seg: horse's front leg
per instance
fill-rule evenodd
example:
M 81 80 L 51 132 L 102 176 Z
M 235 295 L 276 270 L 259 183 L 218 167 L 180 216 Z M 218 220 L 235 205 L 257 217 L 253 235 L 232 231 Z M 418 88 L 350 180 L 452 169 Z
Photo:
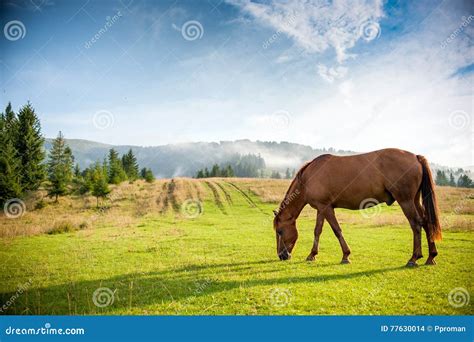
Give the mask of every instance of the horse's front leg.
M 350 263 L 349 256 L 351 252 L 349 247 L 344 238 L 342 232 L 342 230 L 336 218 L 334 210 L 332 207 L 327 207 L 325 211 L 325 217 L 329 223 L 335 235 L 338 239 L 342 249 L 343 255 L 342 261 L 341 262 L 342 264 L 346 264 Z
M 316 219 L 316 223 L 314 231 L 314 241 L 312 249 L 310 253 L 306 259 L 308 261 L 313 261 L 318 253 L 319 249 L 319 239 L 322 232 L 322 228 L 324 223 L 324 215 L 319 211 L 318 211 Z

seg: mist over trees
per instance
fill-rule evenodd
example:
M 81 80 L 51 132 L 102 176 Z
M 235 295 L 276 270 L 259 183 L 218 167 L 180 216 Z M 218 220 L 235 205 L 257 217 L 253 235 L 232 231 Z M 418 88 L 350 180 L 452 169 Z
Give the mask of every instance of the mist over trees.
M 449 170 L 448 171 L 438 170 L 436 172 L 435 183 L 440 186 L 447 186 L 467 188 L 474 188 L 474 184 L 470 177 L 467 175 L 463 169 L 459 169 L 455 171 Z
M 206 168 L 198 170 L 196 174 L 196 178 L 219 177 L 246 177 L 255 178 L 260 177 L 262 172 L 266 167 L 264 159 L 259 155 L 248 154 L 244 155 L 235 154 L 230 157 L 229 161 L 223 164 L 219 165 L 216 162 L 210 169 Z

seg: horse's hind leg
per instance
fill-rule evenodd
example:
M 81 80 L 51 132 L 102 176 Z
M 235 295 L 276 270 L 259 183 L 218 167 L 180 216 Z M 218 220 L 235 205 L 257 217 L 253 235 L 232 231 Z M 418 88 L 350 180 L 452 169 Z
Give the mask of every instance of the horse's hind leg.
M 410 199 L 410 201 L 399 202 L 402 209 L 409 222 L 413 232 L 413 253 L 411 258 L 407 264 L 408 267 L 417 266 L 416 261 L 422 257 L 421 240 L 421 229 L 423 221 L 416 208 L 414 201 Z
M 331 207 L 327 207 L 325 211 L 325 217 L 329 223 L 335 235 L 338 239 L 342 249 L 343 253 L 343 257 L 341 263 L 345 264 L 350 263 L 349 258 L 350 253 L 351 253 L 350 249 L 343 236 L 342 231 L 338 222 L 335 215 L 334 209 Z
M 420 192 L 418 192 L 415 198 L 415 199 L 414 203 L 418 213 L 423 219 L 423 223 L 422 225 L 425 232 L 429 248 L 429 256 L 425 264 L 428 265 L 435 265 L 436 263 L 434 259 L 437 255 L 438 254 L 436 246 L 434 241 L 431 241 L 430 238 L 427 224 L 425 215 L 425 211 L 423 207 L 420 202 Z
M 324 216 L 319 210 L 317 214 L 315 229 L 314 232 L 314 241 L 312 249 L 310 253 L 306 259 L 308 261 L 313 261 L 318 253 L 319 249 L 319 239 L 322 232 L 323 225 L 324 221 Z

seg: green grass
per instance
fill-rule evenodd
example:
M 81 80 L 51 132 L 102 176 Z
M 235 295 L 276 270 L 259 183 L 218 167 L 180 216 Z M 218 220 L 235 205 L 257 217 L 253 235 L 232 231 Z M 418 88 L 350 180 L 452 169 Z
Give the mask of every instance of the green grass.
M 446 231 L 439 246 L 438 266 L 408 269 L 403 266 L 411 256 L 412 234 L 408 224 L 375 227 L 341 222 L 346 239 L 352 250 L 351 265 L 340 265 L 341 249 L 329 226 L 324 226 L 317 260 L 311 263 L 304 261 L 312 246 L 314 219 L 307 215 L 298 221 L 300 236 L 291 261 L 281 262 L 277 260 L 270 212 L 276 205 L 263 203 L 254 194 L 247 192 L 248 198 L 227 183 L 220 183 L 230 196 L 230 201 L 221 188 L 217 188 L 221 202 L 218 206 L 212 192 L 203 199 L 204 214 L 195 219 L 187 219 L 176 213 L 165 214 L 149 213 L 129 228 L 119 228 L 106 225 L 68 233 L 2 239 L 0 254 L 0 298 L 3 303 L 14 296 L 18 286 L 29 281 L 31 285 L 7 309 L 8 314 L 219 314 L 311 314 L 349 315 L 354 314 L 374 315 L 389 314 L 474 314 L 472 303 L 457 309 L 448 303 L 448 294 L 452 289 L 461 287 L 471 291 L 473 283 L 473 233 L 468 231 Z M 109 288 L 114 294 L 114 303 L 102 308 L 93 304 L 93 292 L 100 287 Z M 400 212 L 398 207 L 384 207 L 381 216 Z M 343 216 L 360 214 L 356 212 L 345 212 Z M 423 251 L 427 256 L 426 243 L 423 239 Z

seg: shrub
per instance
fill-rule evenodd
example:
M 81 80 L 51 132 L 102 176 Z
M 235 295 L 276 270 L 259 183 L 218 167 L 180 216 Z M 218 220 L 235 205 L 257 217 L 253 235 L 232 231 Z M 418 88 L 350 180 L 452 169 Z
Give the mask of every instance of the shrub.
M 78 230 L 78 227 L 74 226 L 73 222 L 67 221 L 61 221 L 55 223 L 52 229 L 50 229 L 47 233 L 51 235 L 56 234 L 67 233 L 72 232 Z

